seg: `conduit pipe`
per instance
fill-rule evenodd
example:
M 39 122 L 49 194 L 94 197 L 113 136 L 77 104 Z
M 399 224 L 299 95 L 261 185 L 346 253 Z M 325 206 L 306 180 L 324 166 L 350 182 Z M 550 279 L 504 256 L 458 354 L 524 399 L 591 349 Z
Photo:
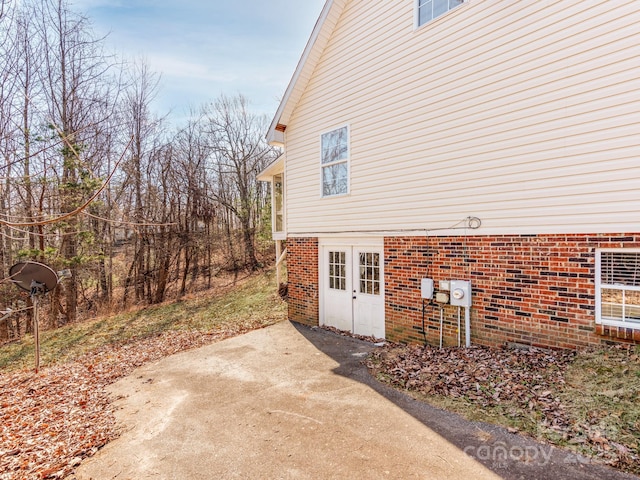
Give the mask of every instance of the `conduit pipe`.
M 442 349 L 443 343 L 443 327 L 444 313 L 444 309 L 441 305 L 440 310 L 440 333 L 439 344 L 439 348 Z
M 471 345 L 471 339 L 470 318 L 470 311 L 471 307 L 465 307 L 465 338 L 466 348 L 469 348 Z

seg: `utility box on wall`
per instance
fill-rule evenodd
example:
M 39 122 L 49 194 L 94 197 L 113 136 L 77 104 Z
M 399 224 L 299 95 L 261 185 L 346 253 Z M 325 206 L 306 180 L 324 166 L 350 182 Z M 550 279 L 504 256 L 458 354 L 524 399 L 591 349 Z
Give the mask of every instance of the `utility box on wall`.
M 429 278 L 425 278 L 421 279 L 421 297 L 424 299 L 431 299 L 433 298 L 434 288 L 434 283 L 433 279 Z
M 453 306 L 467 307 L 471 307 L 472 303 L 472 295 L 471 282 L 464 280 L 450 280 L 450 304 Z

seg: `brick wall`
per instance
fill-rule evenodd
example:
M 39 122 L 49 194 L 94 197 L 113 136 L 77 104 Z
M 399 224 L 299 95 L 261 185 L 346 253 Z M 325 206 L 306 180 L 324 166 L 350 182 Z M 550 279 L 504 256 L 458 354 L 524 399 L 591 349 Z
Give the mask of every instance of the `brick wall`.
M 290 320 L 312 326 L 318 325 L 319 318 L 318 299 L 319 295 L 318 282 L 318 238 L 287 238 L 288 300 L 288 316 Z
M 437 289 L 438 279 L 472 280 L 473 302 L 471 324 L 472 342 L 488 345 L 501 345 L 507 342 L 555 348 L 573 348 L 604 343 L 623 342 L 640 344 L 640 330 L 595 326 L 595 248 L 640 247 L 640 234 L 617 235 L 534 235 L 451 237 L 385 237 L 386 330 L 388 340 L 422 342 L 422 301 L 420 297 L 420 279 L 424 277 L 434 278 Z M 434 305 L 425 308 L 426 337 L 429 343 L 437 344 L 439 340 L 440 309 Z M 449 306 L 444 309 L 444 344 L 449 345 L 457 344 L 457 308 Z M 464 345 L 464 312 L 462 308 L 461 338 Z
M 552 348 L 576 348 L 605 343 L 640 343 L 640 330 L 595 325 L 595 248 L 640 248 L 640 234 L 615 235 L 532 235 L 453 237 L 385 237 L 385 307 L 387 340 L 423 343 L 422 324 L 422 300 L 420 296 L 420 278 L 434 278 L 437 290 L 438 280 L 471 280 L 473 291 L 471 326 L 472 343 L 488 345 L 502 345 L 508 342 Z M 289 319 L 307 325 L 317 325 L 319 318 L 318 257 L 318 238 L 287 238 L 287 251 Z M 439 339 L 440 308 L 426 304 L 425 312 L 425 334 L 428 342 L 437 346 Z M 457 345 L 457 307 L 445 306 L 444 311 L 444 345 Z M 464 309 L 461 309 L 461 340 L 464 345 Z

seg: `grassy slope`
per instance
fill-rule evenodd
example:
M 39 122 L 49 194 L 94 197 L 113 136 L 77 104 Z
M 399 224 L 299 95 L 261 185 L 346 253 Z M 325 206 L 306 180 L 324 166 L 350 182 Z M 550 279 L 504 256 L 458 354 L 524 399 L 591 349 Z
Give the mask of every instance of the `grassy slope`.
M 149 307 L 141 310 L 69 325 L 59 329 L 41 332 L 41 367 L 71 360 L 83 354 L 109 344 L 127 343 L 169 331 L 195 331 L 207 333 L 224 329 L 226 325 L 255 324 L 267 325 L 286 319 L 286 304 L 277 297 L 273 272 L 269 271 L 239 283 L 239 287 L 229 291 L 213 291 L 206 297 Z M 12 371 L 25 368 L 31 368 L 34 364 L 34 337 L 28 336 L 21 341 L 0 347 L 0 371 Z

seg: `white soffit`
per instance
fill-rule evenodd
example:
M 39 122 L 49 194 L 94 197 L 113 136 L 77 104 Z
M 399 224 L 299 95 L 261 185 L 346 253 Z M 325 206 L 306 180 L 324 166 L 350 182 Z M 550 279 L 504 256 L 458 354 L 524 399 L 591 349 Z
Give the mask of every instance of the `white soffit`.
M 284 155 L 280 155 L 280 156 L 268 165 L 263 171 L 258 174 L 258 180 L 265 182 L 270 182 L 272 177 L 284 171 Z

